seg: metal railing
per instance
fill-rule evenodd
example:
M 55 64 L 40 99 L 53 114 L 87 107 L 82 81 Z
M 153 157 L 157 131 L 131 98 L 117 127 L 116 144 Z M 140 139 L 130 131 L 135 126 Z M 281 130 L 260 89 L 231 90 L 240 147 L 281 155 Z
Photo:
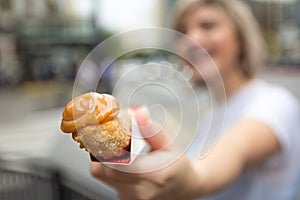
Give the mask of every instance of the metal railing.
M 41 167 L 33 166 L 20 162 L 14 162 L 0 161 L 0 199 L 3 200 L 90 200 L 94 199 L 79 192 L 63 183 L 61 179 L 59 174 L 55 171 L 49 169 L 45 169 Z

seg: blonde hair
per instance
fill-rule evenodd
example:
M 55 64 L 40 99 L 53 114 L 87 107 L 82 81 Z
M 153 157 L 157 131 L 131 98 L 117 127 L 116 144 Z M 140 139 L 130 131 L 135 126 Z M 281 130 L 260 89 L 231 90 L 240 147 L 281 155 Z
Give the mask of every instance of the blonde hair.
M 266 56 L 266 50 L 264 40 L 260 31 L 259 26 L 249 6 L 239 0 L 184 0 L 178 2 L 178 5 L 176 15 L 175 25 L 174 27 L 176 31 L 180 32 L 184 32 L 184 20 L 187 14 L 192 12 L 201 6 L 216 6 L 222 9 L 226 13 L 236 26 L 237 33 L 241 43 L 242 51 L 241 49 L 240 61 L 241 67 L 245 76 L 246 77 L 250 78 L 254 77 L 258 69 L 263 66 Z

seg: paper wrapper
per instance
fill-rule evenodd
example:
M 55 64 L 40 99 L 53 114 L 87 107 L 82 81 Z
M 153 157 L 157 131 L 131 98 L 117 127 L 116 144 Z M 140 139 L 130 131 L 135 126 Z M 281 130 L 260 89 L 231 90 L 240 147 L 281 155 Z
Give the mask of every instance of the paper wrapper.
M 134 115 L 129 116 L 129 114 L 127 117 L 123 114 L 127 112 L 120 112 L 120 118 L 121 118 L 126 121 L 126 118 L 129 117 L 129 122 L 131 123 L 124 122 L 126 123 L 121 123 L 125 126 L 129 126 L 128 129 L 131 130 L 132 135 L 131 135 L 129 148 L 128 149 L 122 156 L 112 157 L 114 158 L 104 159 L 103 157 L 97 156 L 91 152 L 90 151 L 90 156 L 91 160 L 95 162 L 99 162 L 99 161 L 105 164 L 129 165 L 133 163 L 136 158 L 139 154 L 147 153 L 150 150 L 149 146 L 142 136 L 141 134 L 135 118 Z

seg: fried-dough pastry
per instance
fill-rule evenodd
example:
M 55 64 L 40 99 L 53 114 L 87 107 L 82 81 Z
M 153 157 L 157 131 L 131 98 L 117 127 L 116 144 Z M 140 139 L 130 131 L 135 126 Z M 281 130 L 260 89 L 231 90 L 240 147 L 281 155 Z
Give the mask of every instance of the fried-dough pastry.
M 92 92 L 81 95 L 75 98 L 67 104 L 63 112 L 61 126 L 61 130 L 66 133 L 72 133 L 72 138 L 80 144 L 80 148 L 84 148 L 96 157 L 100 157 L 104 159 L 108 159 L 124 155 L 130 146 L 131 132 L 130 128 L 118 117 L 119 111 L 119 104 L 116 98 L 107 94 L 101 94 Z

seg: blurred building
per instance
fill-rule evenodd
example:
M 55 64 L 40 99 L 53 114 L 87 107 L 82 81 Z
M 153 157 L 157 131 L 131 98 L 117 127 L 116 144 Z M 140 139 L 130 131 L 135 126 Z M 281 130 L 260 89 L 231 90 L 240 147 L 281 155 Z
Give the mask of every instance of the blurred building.
M 12 83 L 16 83 L 20 81 L 45 80 L 56 78 L 68 79 L 73 77 L 75 72 L 76 67 L 93 47 L 101 41 L 104 37 L 101 31 L 96 28 L 94 15 L 91 11 L 91 1 L 84 1 L 68 0 L 64 1 L 56 0 L 0 0 L 0 84 Z
M 113 0 L 0 0 L 0 85 L 7 84 L 15 84 L 21 81 L 29 81 L 57 79 L 73 79 L 77 67 L 92 48 L 110 35 L 106 32 L 115 33 L 143 27 L 163 27 L 172 28 L 175 9 L 177 0 L 146 0 L 142 2 L 137 0 L 118 1 Z M 299 66 L 300 60 L 298 56 L 300 52 L 300 15 L 298 11 L 300 4 L 300 0 L 247 0 L 259 21 L 270 51 L 270 63 L 274 65 Z M 135 42 L 133 40 L 122 41 L 127 45 Z M 155 41 L 159 36 L 147 37 Z
M 271 64 L 276 65 L 292 66 L 299 67 L 300 63 L 300 59 L 298 55 L 300 54 L 300 16 L 298 11 L 300 7 L 300 0 L 247 0 L 252 7 L 256 17 L 257 17 L 264 35 L 267 42 L 270 54 L 270 59 Z

